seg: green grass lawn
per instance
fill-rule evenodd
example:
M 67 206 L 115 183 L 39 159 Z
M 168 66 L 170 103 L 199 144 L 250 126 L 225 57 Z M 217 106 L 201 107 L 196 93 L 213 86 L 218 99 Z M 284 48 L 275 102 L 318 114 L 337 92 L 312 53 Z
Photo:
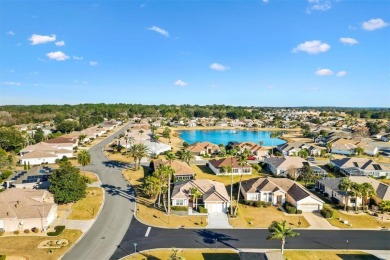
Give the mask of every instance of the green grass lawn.
M 358 251 L 321 251 L 318 250 L 304 251 L 286 250 L 284 253 L 286 260 L 314 260 L 312 259 L 321 260 L 377 260 L 378 258 L 370 254 L 364 252 Z
M 204 249 L 200 250 L 194 249 L 178 249 L 177 255 L 184 258 L 186 260 L 239 260 L 240 258 L 236 252 L 232 250 L 224 250 L 218 249 L 220 250 L 208 249 L 209 250 Z M 172 254 L 172 250 L 162 249 L 164 250 L 157 250 L 145 251 L 135 254 L 130 255 L 123 259 L 127 260 L 164 260 L 169 259 L 170 255 Z

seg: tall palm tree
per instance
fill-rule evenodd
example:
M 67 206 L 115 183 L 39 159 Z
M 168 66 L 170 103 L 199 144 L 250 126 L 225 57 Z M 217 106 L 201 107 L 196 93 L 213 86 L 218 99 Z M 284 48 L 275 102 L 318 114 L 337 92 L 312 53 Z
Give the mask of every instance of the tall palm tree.
M 90 164 L 91 160 L 91 158 L 90 154 L 88 150 L 83 150 L 78 154 L 77 159 L 78 163 L 82 165 L 83 167 L 89 164 Z
M 158 180 L 159 186 L 159 191 L 158 202 L 160 206 L 161 196 L 162 192 L 163 193 L 164 188 L 167 184 L 169 177 L 169 172 L 170 174 L 168 167 L 171 167 L 162 164 L 157 167 L 153 174 Z
M 361 185 L 362 197 L 362 201 L 363 211 L 364 209 L 365 204 L 369 198 L 376 195 L 376 191 L 370 183 L 369 183 L 366 182 Z
M 136 146 L 136 156 L 138 160 L 138 167 L 137 169 L 141 168 L 140 167 L 141 159 L 145 157 L 148 157 L 149 155 L 149 150 L 147 146 L 143 144 L 137 144 L 133 146 Z
M 243 173 L 243 168 L 247 163 L 247 157 L 243 152 L 237 159 L 238 163 L 241 167 L 241 173 L 239 182 L 239 186 L 237 194 L 237 201 L 236 208 L 234 214 L 235 215 L 237 215 L 238 208 L 240 195 L 241 185 Z
M 176 155 L 172 152 L 170 152 L 166 154 L 166 159 L 169 161 L 170 165 L 171 165 L 173 161 L 177 159 Z
M 195 208 L 197 211 L 198 202 L 198 198 L 202 195 L 198 189 L 194 187 L 195 188 L 190 188 L 190 190 L 189 190 L 191 195 L 193 196 L 193 200 L 195 200 Z
M 273 221 L 271 225 L 268 228 L 269 233 L 270 231 L 269 237 L 268 235 L 267 240 L 280 240 L 281 242 L 281 252 L 283 255 L 284 251 L 284 247 L 286 242 L 286 238 L 299 236 L 300 234 L 294 231 L 290 228 L 286 228 L 286 221 L 279 222 L 277 221 Z
M 349 199 L 351 194 L 352 182 L 349 178 L 343 178 L 338 187 L 341 191 L 345 191 L 344 202 L 344 211 L 346 211 L 348 206 Z
M 279 133 L 281 132 L 276 131 L 272 131 L 274 132 L 271 132 L 270 136 L 272 143 L 272 148 L 271 153 L 272 151 L 272 157 L 273 155 L 274 146 L 273 144 L 274 138 L 279 138 L 281 134 Z
M 363 190 L 362 185 L 354 182 L 353 183 L 352 181 L 351 192 L 355 197 L 355 212 L 359 211 L 358 210 L 358 198 L 362 198 L 363 194 Z
M 326 145 L 327 152 L 330 153 L 332 149 L 332 143 L 328 142 Z
M 136 144 L 134 145 L 132 145 L 129 150 L 130 157 L 132 157 L 134 162 L 134 169 L 137 170 L 137 162 L 138 156 L 137 158 L 138 154 L 138 149 Z
M 195 158 L 192 152 L 191 152 L 187 150 L 184 150 L 180 152 L 180 160 L 184 161 L 185 162 L 189 165 L 190 161 L 194 159 Z

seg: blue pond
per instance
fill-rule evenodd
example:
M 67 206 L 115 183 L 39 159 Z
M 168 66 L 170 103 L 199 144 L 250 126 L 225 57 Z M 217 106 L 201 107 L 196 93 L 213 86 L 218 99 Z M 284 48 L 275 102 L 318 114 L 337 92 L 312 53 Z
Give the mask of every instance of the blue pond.
M 190 144 L 197 142 L 201 142 L 206 141 L 216 144 L 222 144 L 227 145 L 229 141 L 244 142 L 250 142 L 259 143 L 259 141 L 263 141 L 263 146 L 273 146 L 285 143 L 285 141 L 277 138 L 270 138 L 271 132 L 267 131 L 259 131 L 237 130 L 184 130 L 180 132 L 180 138 L 186 142 Z

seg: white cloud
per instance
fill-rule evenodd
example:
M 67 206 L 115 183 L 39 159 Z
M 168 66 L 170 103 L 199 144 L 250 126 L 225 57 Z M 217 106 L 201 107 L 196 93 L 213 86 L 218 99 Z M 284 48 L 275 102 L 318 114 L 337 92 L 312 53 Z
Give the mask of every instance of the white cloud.
M 341 39 L 340 37 L 340 42 L 341 42 L 347 45 L 353 45 L 358 44 L 358 41 L 356 39 L 347 37 L 342 37 Z
M 333 75 L 333 71 L 329 69 L 318 69 L 315 73 L 316 75 L 321 76 L 329 76 Z
M 365 30 L 371 31 L 383 28 L 384 27 L 388 26 L 388 23 L 387 23 L 380 18 L 375 18 L 377 19 L 372 19 L 368 21 L 364 22 L 363 21 L 362 28 Z
M 19 82 L 14 82 L 8 81 L 10 82 L 3 82 L 2 85 L 9 86 L 19 86 L 22 84 Z
M 75 56 L 71 57 L 75 60 L 79 60 L 78 61 L 85 59 L 83 57 Z
M 9 31 L 5 34 L 12 36 L 16 35 L 15 34 L 13 31 Z
M 166 37 L 169 37 L 169 32 L 161 28 L 156 26 L 154 26 L 147 28 L 147 29 L 158 33 Z
M 178 86 L 183 87 L 188 85 L 188 83 L 183 81 L 179 79 L 178 81 L 177 79 L 174 83 L 174 85 Z
M 64 46 L 65 44 L 65 42 L 63 41 L 62 41 L 55 42 L 55 45 L 58 46 Z
M 347 72 L 345 71 L 339 71 L 336 75 L 339 77 L 343 77 L 347 75 Z
M 330 49 L 330 45 L 326 43 L 322 43 L 322 42 L 318 40 L 314 40 L 312 41 L 307 41 L 303 43 L 300 44 L 291 51 L 295 53 L 296 53 L 300 51 L 309 53 L 310 54 L 317 54 L 319 53 L 328 51 Z
M 97 66 L 98 64 L 98 62 L 96 61 L 90 61 L 89 64 L 91 66 Z
M 230 69 L 230 67 L 222 65 L 223 64 L 216 63 L 212 63 L 210 66 L 211 69 L 218 71 L 225 71 Z
M 268 3 L 270 1 L 268 0 L 262 0 L 263 3 Z
M 50 59 L 56 60 L 59 61 L 64 61 L 70 58 L 68 57 L 70 56 L 68 56 L 64 53 L 60 51 L 55 51 L 57 52 L 51 52 L 46 54 L 46 56 Z
M 52 34 L 51 36 L 47 36 L 43 35 L 33 34 L 29 39 L 30 42 L 31 40 L 31 45 L 44 44 L 50 42 L 56 41 L 56 35 Z
M 326 11 L 330 9 L 331 9 L 332 6 L 330 1 L 328 0 L 308 0 L 309 4 L 309 6 L 306 10 L 306 12 L 310 14 L 312 10 L 313 11 Z

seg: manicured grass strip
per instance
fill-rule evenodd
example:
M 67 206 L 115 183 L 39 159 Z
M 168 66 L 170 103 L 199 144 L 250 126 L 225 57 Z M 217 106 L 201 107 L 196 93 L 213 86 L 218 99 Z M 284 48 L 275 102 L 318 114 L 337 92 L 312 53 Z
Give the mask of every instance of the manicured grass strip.
M 90 187 L 88 188 L 87 189 L 87 193 L 86 198 L 84 198 L 77 202 L 72 206 L 72 210 L 71 214 L 66 218 L 69 220 L 89 220 L 95 218 L 98 212 L 103 199 L 103 189 L 98 187 Z
M 194 249 L 178 249 L 177 255 L 186 259 L 187 260 L 239 260 L 240 258 L 238 254 L 234 251 L 230 250 L 216 250 L 210 249 L 206 250 Z M 162 260 L 169 259 L 170 255 L 172 254 L 172 250 L 166 249 L 164 250 L 156 250 L 146 251 L 131 255 L 125 258 L 125 260 L 138 260 L 151 259 L 156 260 L 160 259 Z
M 328 260 L 377 260 L 378 258 L 370 254 L 364 252 L 358 251 L 346 251 L 348 250 L 340 251 L 320 251 L 316 250 L 306 251 L 293 251 L 288 250 L 284 252 L 285 260 L 311 260 L 316 259 L 321 260 L 319 259 Z

